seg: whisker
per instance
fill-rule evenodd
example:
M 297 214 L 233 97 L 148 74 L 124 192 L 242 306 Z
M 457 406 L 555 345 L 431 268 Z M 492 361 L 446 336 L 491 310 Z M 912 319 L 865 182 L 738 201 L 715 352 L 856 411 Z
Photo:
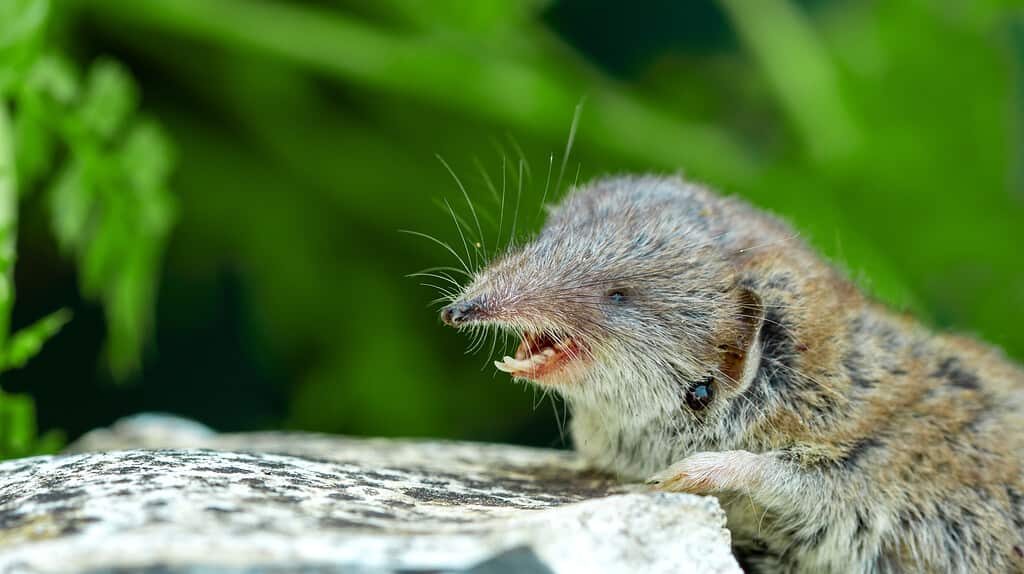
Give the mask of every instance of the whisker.
M 445 288 L 431 283 L 422 282 L 418 285 L 424 286 L 431 287 L 444 294 L 453 298 L 455 297 L 455 294 Z
M 451 214 L 452 218 L 456 225 L 458 232 L 463 243 L 465 248 L 468 260 L 472 260 L 473 258 L 471 253 L 464 233 L 463 232 L 462 226 L 459 222 L 459 220 L 451 206 L 445 197 L 444 203 L 448 209 Z
M 434 242 L 444 248 L 456 258 L 463 266 L 465 272 L 471 276 L 472 274 L 469 267 L 466 263 L 452 247 L 447 243 L 428 234 L 412 230 L 399 229 L 398 232 L 412 235 L 424 238 Z
M 525 171 L 527 180 L 532 180 L 532 172 L 530 168 L 529 163 L 522 149 L 515 138 L 510 133 L 506 133 L 506 137 L 516 152 L 521 162 L 525 163 Z
M 471 211 L 478 233 L 478 237 L 482 245 L 483 250 L 486 254 L 486 244 L 481 225 L 474 206 L 464 185 L 461 180 L 447 162 L 438 154 L 437 158 L 451 175 L 455 181 Z
M 799 239 L 801 233 L 795 232 L 791 235 L 787 236 L 760 244 L 756 244 L 752 246 L 739 249 L 736 250 L 736 253 L 743 253 L 776 245 L 793 241 Z
M 465 271 L 456 267 L 448 266 L 435 266 L 422 269 L 416 272 L 417 273 L 431 272 L 438 271 L 449 271 L 462 274 L 471 279 L 473 276 L 472 274 Z
M 571 152 L 580 118 L 583 106 L 585 100 L 581 99 L 575 108 L 569 134 L 558 177 L 555 188 L 557 190 L 561 190 L 561 184 L 566 166 Z
M 447 275 L 438 274 L 422 272 L 407 274 L 406 277 L 427 277 L 439 279 L 448 281 L 453 284 L 456 288 L 461 289 L 461 284 L 456 281 L 451 277 Z
M 496 188 L 489 174 L 478 157 L 474 157 L 473 160 L 475 166 L 478 172 L 483 179 L 486 187 L 490 191 L 495 202 L 499 201 L 499 196 Z
M 537 214 L 535 216 L 535 222 L 542 212 L 544 208 L 549 189 L 554 159 L 554 155 L 552 152 L 549 156 L 549 165 L 545 181 L 545 184 L 541 200 L 538 206 Z
M 509 246 L 513 246 L 516 233 L 518 229 L 518 215 L 522 196 L 523 186 L 523 172 L 525 163 L 524 160 L 520 157 L 519 166 L 519 172 L 517 182 L 517 191 L 516 202 L 513 220 L 512 229 L 510 236 Z
M 501 198 L 499 224 L 497 237 L 496 239 L 495 252 L 496 254 L 501 242 L 502 229 L 504 218 L 507 183 L 507 171 L 506 158 L 503 154 L 502 159 L 502 168 L 501 166 L 502 179 Z
M 445 213 L 453 216 L 463 227 L 469 235 L 470 238 L 476 240 L 472 226 L 466 221 L 462 215 L 457 212 L 451 213 L 450 208 L 446 203 L 445 198 L 432 198 L 432 203 Z
M 443 296 L 435 299 L 430 302 L 425 306 L 429 308 L 441 303 L 449 303 L 454 301 L 455 297 L 449 296 Z

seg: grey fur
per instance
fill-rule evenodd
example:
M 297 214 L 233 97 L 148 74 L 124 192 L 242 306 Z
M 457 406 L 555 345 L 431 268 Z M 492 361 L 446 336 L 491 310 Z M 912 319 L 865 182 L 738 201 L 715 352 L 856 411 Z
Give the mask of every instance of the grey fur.
M 809 249 L 787 225 L 737 199 L 719 196 L 700 186 L 675 178 L 623 177 L 599 180 L 575 192 L 554 208 L 538 238 L 501 256 L 476 275 L 446 311 L 448 322 L 467 327 L 490 326 L 580 341 L 580 360 L 539 383 L 564 395 L 573 414 L 571 428 L 576 448 L 596 465 L 630 479 L 650 477 L 662 489 L 718 494 L 726 508 L 739 552 L 748 554 L 750 566 L 765 572 L 968 572 L 1021 571 L 1024 557 L 1021 456 L 1024 452 L 1024 374 L 997 351 L 967 339 L 937 334 L 868 300 L 844 277 Z M 694 387 L 710 380 L 713 393 L 706 403 L 692 400 Z

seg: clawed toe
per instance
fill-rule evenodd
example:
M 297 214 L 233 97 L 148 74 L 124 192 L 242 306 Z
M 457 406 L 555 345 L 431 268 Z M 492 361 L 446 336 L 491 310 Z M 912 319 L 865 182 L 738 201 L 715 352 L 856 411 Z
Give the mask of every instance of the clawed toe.
M 645 484 L 657 490 L 700 494 L 736 488 L 743 483 L 743 477 L 748 476 L 753 469 L 751 464 L 757 456 L 743 451 L 730 451 L 728 452 L 704 452 L 695 454 L 646 479 Z

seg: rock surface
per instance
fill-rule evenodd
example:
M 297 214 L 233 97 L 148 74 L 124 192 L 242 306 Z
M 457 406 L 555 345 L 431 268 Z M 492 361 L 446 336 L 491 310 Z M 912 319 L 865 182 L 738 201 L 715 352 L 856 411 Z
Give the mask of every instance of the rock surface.
M 572 453 L 509 446 L 446 442 L 348 438 L 294 433 L 217 434 L 188 420 L 146 415 L 88 435 L 71 448 L 76 454 L 15 460 L 0 464 L 0 572 L 235 573 L 319 572 L 342 573 L 415 572 L 683 572 L 740 573 L 730 550 L 724 515 L 713 498 L 641 492 L 586 469 Z

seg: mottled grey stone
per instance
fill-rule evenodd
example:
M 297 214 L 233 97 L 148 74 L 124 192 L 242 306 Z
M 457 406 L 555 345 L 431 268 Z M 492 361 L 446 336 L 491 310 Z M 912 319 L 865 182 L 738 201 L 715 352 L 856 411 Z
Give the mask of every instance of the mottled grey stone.
M 146 415 L 88 435 L 71 447 L 75 454 L 8 461 L 0 464 L 0 572 L 237 573 L 315 572 L 352 573 L 449 571 L 488 572 L 740 572 L 730 552 L 724 515 L 713 498 L 645 492 L 589 470 L 570 452 L 474 443 L 349 438 L 301 433 L 216 434 L 200 425 L 164 416 Z

